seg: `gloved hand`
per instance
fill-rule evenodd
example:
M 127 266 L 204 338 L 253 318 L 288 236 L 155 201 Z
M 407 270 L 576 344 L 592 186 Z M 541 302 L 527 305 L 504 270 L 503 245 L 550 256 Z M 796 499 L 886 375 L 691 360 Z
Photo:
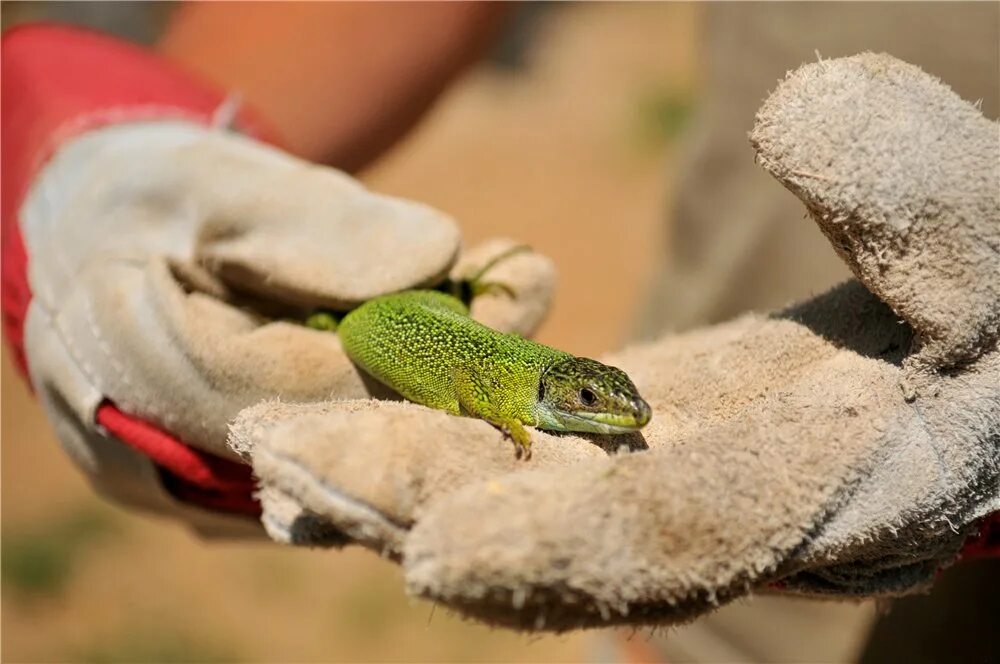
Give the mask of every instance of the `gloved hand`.
M 646 624 L 683 620 L 760 589 L 845 598 L 895 595 L 922 589 L 965 549 L 1000 547 L 986 523 L 1000 508 L 1000 199 L 1000 147 L 996 125 L 934 78 L 887 55 L 863 55 L 807 65 L 787 77 L 761 108 L 751 138 L 760 163 L 799 198 L 858 279 L 772 315 L 755 315 L 626 350 L 603 360 L 627 370 L 654 411 L 642 440 L 623 441 L 649 451 L 606 455 L 594 442 L 612 446 L 621 439 L 536 433 L 531 464 L 516 462 L 491 425 L 407 404 L 364 400 L 315 404 L 263 403 L 240 413 L 229 443 L 251 462 L 264 487 L 265 511 L 289 541 L 308 543 L 330 527 L 401 562 L 408 590 L 488 621 L 528 629 L 561 629 L 613 623 Z
M 197 122 L 174 109 L 145 117 L 135 105 L 121 108 L 103 100 L 95 107 L 27 90 L 4 111 L 5 135 L 39 135 L 42 140 L 4 150 L 4 199 L 15 189 L 20 204 L 5 213 L 5 314 L 15 342 L 23 332 L 24 356 L 32 383 L 63 446 L 101 491 L 132 505 L 180 516 L 207 534 L 262 533 L 251 472 L 226 445 L 228 422 L 243 408 L 270 398 L 304 401 L 359 398 L 388 393 L 358 371 L 342 352 L 336 336 L 297 324 L 316 308 L 345 310 L 376 295 L 461 277 L 511 246 L 506 242 L 489 243 L 457 260 L 460 235 L 453 221 L 442 213 L 416 203 L 376 195 L 343 173 L 304 162 L 256 140 Z M 51 50 L 70 49 L 80 59 L 94 58 L 138 69 L 137 80 L 146 86 L 165 66 L 147 55 L 106 38 L 68 29 L 34 28 L 4 38 L 5 100 L 19 82 L 36 84 Z M 529 334 L 545 314 L 554 275 L 548 260 L 523 252 L 498 265 L 495 273 L 524 295 L 516 301 L 500 293 L 478 297 L 472 313 L 491 326 Z M 39 107 L 42 120 L 55 104 L 58 121 L 37 122 L 24 108 Z M 29 174 L 16 167 L 32 160 L 45 162 Z M 66 81 L 55 92 L 65 95 L 77 81 Z M 111 94 L 135 95 L 135 86 Z M 180 74 L 171 74 L 174 85 L 185 84 Z M 64 76 L 61 58 L 53 70 Z M 10 185 L 20 174 L 22 187 Z

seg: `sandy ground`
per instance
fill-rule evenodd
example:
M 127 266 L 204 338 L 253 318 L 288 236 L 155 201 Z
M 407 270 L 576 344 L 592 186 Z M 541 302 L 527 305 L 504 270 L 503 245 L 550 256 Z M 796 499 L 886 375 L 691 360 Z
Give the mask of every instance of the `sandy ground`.
M 335 553 L 246 544 L 206 544 L 174 524 L 126 512 L 97 498 L 62 454 L 5 351 L 3 359 L 2 435 L 3 657 L 5 661 L 207 661 L 212 660 L 299 661 L 428 660 L 578 661 L 591 656 L 592 635 L 532 638 L 467 623 L 427 603 L 405 598 L 396 567 L 358 549 Z M 527 242 L 556 260 L 561 280 L 555 305 L 539 339 L 579 354 L 593 355 L 620 345 L 629 329 L 661 243 L 672 170 L 672 120 L 657 125 L 656 103 L 680 99 L 682 108 L 694 88 L 699 9 L 688 4 L 575 5 L 546 14 L 525 72 L 516 74 L 487 68 L 476 69 L 445 97 L 425 124 L 365 178 L 374 188 L 432 203 L 458 218 L 470 243 L 499 234 Z

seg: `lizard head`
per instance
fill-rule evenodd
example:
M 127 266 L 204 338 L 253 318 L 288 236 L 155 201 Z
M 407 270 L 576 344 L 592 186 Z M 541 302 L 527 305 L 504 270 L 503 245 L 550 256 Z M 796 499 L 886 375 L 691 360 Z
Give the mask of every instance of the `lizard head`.
M 604 433 L 624 433 L 638 430 L 647 424 L 651 417 L 651 408 L 640 396 L 633 382 L 622 370 L 587 358 L 568 357 L 553 364 L 544 371 L 539 382 L 537 407 L 539 426 L 552 430 Z

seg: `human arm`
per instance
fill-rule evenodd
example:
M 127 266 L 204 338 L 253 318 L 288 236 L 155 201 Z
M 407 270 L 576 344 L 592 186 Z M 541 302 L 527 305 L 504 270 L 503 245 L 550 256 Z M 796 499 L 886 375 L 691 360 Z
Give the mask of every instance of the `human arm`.
M 247 103 L 261 111 L 277 128 L 287 149 L 303 157 L 353 172 L 369 164 L 410 129 L 457 74 L 479 57 L 490 43 L 509 7 L 506 3 L 475 2 L 389 3 L 333 3 L 243 3 L 235 14 L 231 5 L 206 3 L 181 4 L 174 13 L 158 45 L 159 52 L 224 88 L 240 93 Z

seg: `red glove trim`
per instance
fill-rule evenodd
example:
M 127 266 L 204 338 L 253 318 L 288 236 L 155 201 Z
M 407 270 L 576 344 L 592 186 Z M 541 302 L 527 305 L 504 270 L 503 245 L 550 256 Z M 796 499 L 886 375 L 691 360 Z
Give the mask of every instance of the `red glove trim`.
M 262 513 L 259 503 L 253 496 L 255 484 L 250 467 L 188 446 L 151 424 L 123 413 L 110 402 L 104 402 L 97 410 L 95 420 L 111 434 L 133 448 L 150 458 L 160 472 L 166 488 L 179 499 L 222 511 L 258 516 Z
M 995 512 L 983 518 L 980 524 L 979 533 L 967 540 L 960 554 L 960 560 L 966 560 L 985 557 L 993 557 L 1000 558 L 1000 512 Z
M 251 495 L 236 495 L 228 493 L 221 493 L 202 489 L 186 482 L 183 478 L 173 474 L 157 466 L 163 486 L 173 497 L 182 502 L 194 505 L 211 511 L 251 517 L 255 520 L 259 520 L 262 514 L 261 504 Z
M 28 257 L 18 222 L 18 213 L 36 173 L 61 145 L 84 132 L 107 125 L 136 120 L 181 119 L 208 125 L 225 98 L 222 92 L 193 78 L 190 74 L 136 46 L 89 30 L 50 24 L 28 24 L 5 32 L 0 43 L 0 86 L 0 126 L 3 136 L 0 152 L 2 187 L 0 191 L 0 236 L 2 259 L 0 282 L 4 329 L 21 372 L 27 375 L 23 344 L 23 327 L 31 296 L 28 280 Z M 98 423 L 130 446 L 148 456 L 159 469 L 166 488 L 178 498 L 214 510 L 259 516 L 261 508 L 252 495 L 254 486 L 249 467 L 190 448 L 154 426 L 105 404 L 97 412 Z M 262 140 L 274 135 L 244 108 L 234 121 L 241 131 Z

